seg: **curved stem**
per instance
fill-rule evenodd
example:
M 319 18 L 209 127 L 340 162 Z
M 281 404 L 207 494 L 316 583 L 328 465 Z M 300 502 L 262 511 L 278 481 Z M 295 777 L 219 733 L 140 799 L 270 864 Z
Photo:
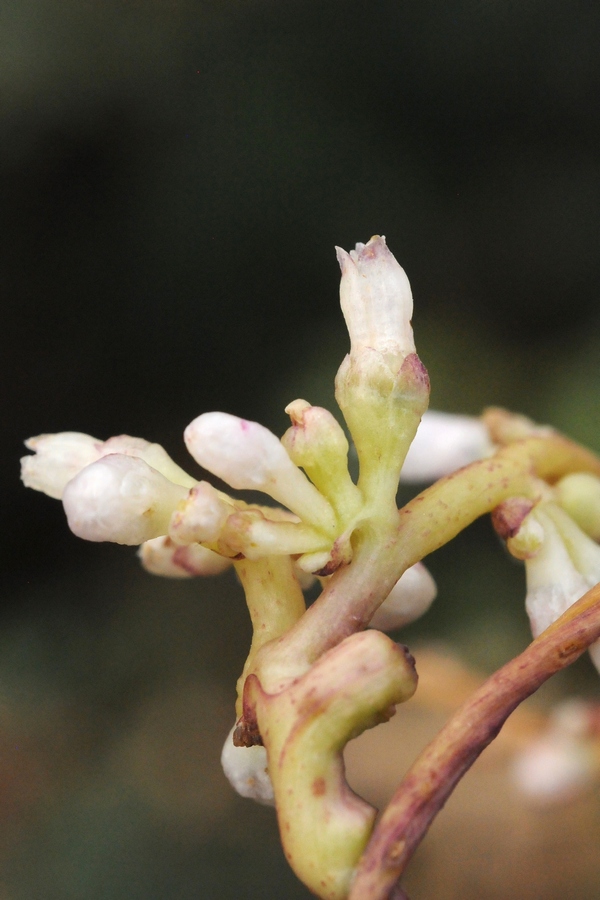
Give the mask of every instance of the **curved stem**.
M 485 748 L 496 736 L 511 712 L 553 674 L 575 661 L 600 635 L 600 583 L 588 592 L 518 656 L 491 676 L 458 711 L 421 755 L 406 775 L 380 820 L 359 865 L 348 900 L 387 900 L 394 896 L 395 884 L 438 811 L 442 808 L 457 783 Z
M 492 457 L 478 461 L 442 479 L 421 493 L 399 511 L 382 518 L 370 517 L 357 529 L 353 538 L 353 562 L 337 571 L 321 595 L 289 632 L 276 643 L 265 648 L 264 663 L 269 666 L 277 660 L 277 667 L 290 672 L 290 677 L 296 677 L 304 671 L 323 653 L 351 634 L 364 628 L 400 576 L 406 569 L 449 541 L 477 518 L 493 509 L 507 497 L 519 494 L 535 497 L 538 490 L 535 477 L 552 482 L 573 471 L 588 471 L 600 476 L 600 460 L 589 451 L 559 435 L 531 437 L 501 448 Z

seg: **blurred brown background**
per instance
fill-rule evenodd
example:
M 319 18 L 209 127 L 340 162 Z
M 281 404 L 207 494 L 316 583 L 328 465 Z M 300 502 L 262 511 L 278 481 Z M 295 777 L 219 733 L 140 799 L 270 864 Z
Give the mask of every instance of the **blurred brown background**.
M 0 30 L 2 371 L 3 606 L 0 628 L 0 900 L 179 900 L 308 896 L 284 865 L 271 813 L 232 796 L 219 770 L 218 751 L 231 723 L 234 685 L 250 636 L 241 594 L 232 578 L 190 583 L 163 582 L 142 573 L 130 549 L 80 543 L 66 529 L 60 504 L 23 489 L 17 478 L 23 438 L 45 431 L 80 430 L 103 438 L 123 432 L 160 441 L 190 471 L 180 435 L 199 412 L 216 408 L 259 419 L 280 433 L 286 428 L 283 406 L 296 397 L 332 406 L 332 377 L 348 345 L 337 305 L 338 273 L 332 250 L 383 232 L 414 285 L 416 343 L 433 381 L 432 406 L 476 414 L 485 404 L 503 404 L 554 424 L 599 450 L 600 124 L 600 6 L 578 2 L 339 2 L 247 0 L 77 3 L 72 0 L 6 0 Z M 435 609 L 403 639 L 429 635 L 456 645 L 470 661 L 490 670 L 522 647 L 527 638 L 522 571 L 505 557 L 486 523 L 479 523 L 429 561 L 441 588 Z M 551 897 L 546 856 L 533 852 L 511 867 L 511 849 L 497 839 L 473 858 L 466 838 L 426 864 L 414 863 L 413 898 Z M 588 665 L 583 662 L 551 691 L 597 690 Z M 599 826 L 595 797 L 578 827 L 588 834 Z M 582 881 L 568 897 L 600 897 L 582 867 Z M 494 794 L 486 805 L 478 792 L 477 815 L 493 829 Z M 534 819 L 529 834 L 546 833 L 549 819 Z M 495 872 L 494 893 L 482 873 Z

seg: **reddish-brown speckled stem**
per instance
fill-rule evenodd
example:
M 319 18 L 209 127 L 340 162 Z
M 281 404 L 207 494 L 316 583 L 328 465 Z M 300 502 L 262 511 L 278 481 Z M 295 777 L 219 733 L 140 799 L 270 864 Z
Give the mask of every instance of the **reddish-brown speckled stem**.
M 575 661 L 600 634 L 600 583 L 588 592 L 523 652 L 488 679 L 451 719 L 408 772 L 380 820 L 359 865 L 348 900 L 392 900 L 397 880 L 435 817 L 460 779 L 485 748 L 496 736 L 511 712 L 553 674 Z

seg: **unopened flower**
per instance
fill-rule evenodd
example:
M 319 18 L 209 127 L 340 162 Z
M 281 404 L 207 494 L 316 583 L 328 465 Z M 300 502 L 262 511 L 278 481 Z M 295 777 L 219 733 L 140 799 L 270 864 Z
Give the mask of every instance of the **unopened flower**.
M 171 516 L 177 503 L 187 495 L 187 489 L 171 482 L 141 459 L 113 453 L 87 466 L 66 485 L 63 496 L 63 502 L 69 526 L 77 536 L 93 541 L 111 541 L 122 544 L 135 545 L 164 534 L 168 531 Z
M 427 611 L 437 594 L 437 588 L 433 578 L 425 566 L 421 563 L 417 563 L 406 570 L 382 604 L 371 619 L 370 626 L 383 631 L 390 631 L 401 628 L 417 619 Z
M 351 342 L 351 355 L 358 356 L 364 351 L 375 349 L 383 353 L 397 354 L 403 358 L 416 351 L 411 324 L 413 305 L 411 286 L 405 272 L 387 247 L 384 236 L 374 236 L 367 244 L 357 243 L 355 249 L 349 253 L 336 246 L 337 257 L 342 273 L 340 292 L 341 305 Z
M 585 534 L 563 509 L 551 501 L 544 501 L 537 504 L 524 518 L 516 533 L 507 540 L 507 547 L 512 554 L 525 561 L 527 586 L 526 609 L 529 616 L 533 635 L 537 637 L 592 587 L 600 581 L 600 547 Z M 600 643 L 596 642 L 590 648 L 590 654 L 594 664 L 600 668 Z
M 526 608 L 529 616 L 534 637 L 536 637 L 558 618 L 561 614 L 587 591 L 590 585 L 576 567 L 569 553 L 564 540 L 554 522 L 543 510 L 538 509 L 530 514 L 533 521 L 541 531 L 539 550 L 525 560 L 527 585 Z
M 356 448 L 360 466 L 359 487 L 368 502 L 380 505 L 383 497 L 395 495 L 401 467 L 429 398 L 429 380 L 425 369 L 416 353 L 410 320 L 412 315 L 412 293 L 405 272 L 388 249 L 383 237 L 376 236 L 349 253 L 337 248 L 342 274 L 340 289 L 340 299 L 351 341 L 350 352 L 340 366 L 336 378 L 336 398 L 347 423 Z
M 25 440 L 25 446 L 35 453 L 21 458 L 21 477 L 25 486 L 42 492 L 55 499 L 61 499 L 67 483 L 85 467 L 98 459 L 98 447 L 102 442 L 89 435 L 73 432 L 66 432 L 55 434 L 44 434 Z
M 434 481 L 492 453 L 494 448 L 487 429 L 481 419 L 431 410 L 425 412 L 406 457 L 400 476 L 402 482 L 425 482 Z
M 346 522 L 357 513 L 362 503 L 361 493 L 351 479 L 348 469 L 348 457 L 349 445 L 343 430 L 331 413 L 324 408 L 312 406 L 304 400 L 299 399 L 288 405 L 285 410 L 291 417 L 292 425 L 280 440 L 293 462 L 298 466 L 303 468 L 313 483 L 330 502 L 341 520 Z
M 184 436 L 186 444 L 191 454 L 198 463 L 236 489 L 246 489 L 263 491 L 295 513 L 304 521 L 334 535 L 336 528 L 335 516 L 329 503 L 293 462 L 278 438 L 263 425 L 221 412 L 211 412 L 199 416 L 186 428 Z
M 197 543 L 182 545 L 176 544 L 167 534 L 144 542 L 140 547 L 138 553 L 143 566 L 150 573 L 165 577 L 186 578 L 219 574 L 232 565 L 231 560 Z
M 196 482 L 177 465 L 160 445 L 126 435 L 113 437 L 106 441 L 102 441 L 89 435 L 73 432 L 64 432 L 53 434 L 44 434 L 28 439 L 24 445 L 35 453 L 21 458 L 21 477 L 26 486 L 42 492 L 56 499 L 61 499 L 66 486 L 83 468 L 107 455 L 118 454 L 140 458 L 173 482 L 189 488 Z
M 234 745 L 233 740 L 234 726 L 227 737 L 222 750 L 221 761 L 225 775 L 237 793 L 244 797 L 255 800 L 266 805 L 274 805 L 274 792 L 268 770 L 267 752 L 264 746 L 256 745 L 249 747 Z
M 600 479 L 590 473 L 580 472 L 570 474 L 561 479 L 555 486 L 557 501 L 586 534 L 596 541 L 600 541 Z
M 556 434 L 555 429 L 548 425 L 540 425 L 526 416 L 509 411 L 499 407 L 488 407 L 483 412 L 482 419 L 494 444 L 504 446 L 533 437 L 550 437 Z

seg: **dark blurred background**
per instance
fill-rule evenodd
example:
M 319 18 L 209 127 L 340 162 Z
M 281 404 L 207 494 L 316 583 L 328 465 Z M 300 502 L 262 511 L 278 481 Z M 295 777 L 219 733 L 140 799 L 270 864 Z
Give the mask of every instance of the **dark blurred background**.
M 200 582 L 163 582 L 140 571 L 131 549 L 82 543 L 68 533 L 60 504 L 21 487 L 17 473 L 23 438 L 43 432 L 78 430 L 103 438 L 124 432 L 160 442 L 193 473 L 180 436 L 187 422 L 204 410 L 219 409 L 258 419 L 282 434 L 285 404 L 298 396 L 332 407 L 332 378 L 348 345 L 337 303 L 338 274 L 333 251 L 382 232 L 408 273 L 414 290 L 416 345 L 431 374 L 433 407 L 476 414 L 487 404 L 505 405 L 555 425 L 600 450 L 600 308 L 600 64 L 600 6 L 581 2 L 338 2 L 247 0 L 77 3 L 72 0 L 6 0 L 0 34 L 2 369 L 3 590 L 0 641 L 0 717 L 3 727 L 0 785 L 0 900 L 170 900 L 307 896 L 284 865 L 270 812 L 231 797 L 220 773 L 217 754 L 232 721 L 233 688 L 250 636 L 241 594 L 232 577 Z M 441 588 L 435 610 L 404 639 L 431 635 L 457 645 L 471 662 L 491 670 L 526 642 L 522 571 L 505 558 L 487 523 L 479 523 L 430 561 Z M 585 662 L 570 678 L 593 690 Z M 479 884 L 473 897 L 495 896 Z

